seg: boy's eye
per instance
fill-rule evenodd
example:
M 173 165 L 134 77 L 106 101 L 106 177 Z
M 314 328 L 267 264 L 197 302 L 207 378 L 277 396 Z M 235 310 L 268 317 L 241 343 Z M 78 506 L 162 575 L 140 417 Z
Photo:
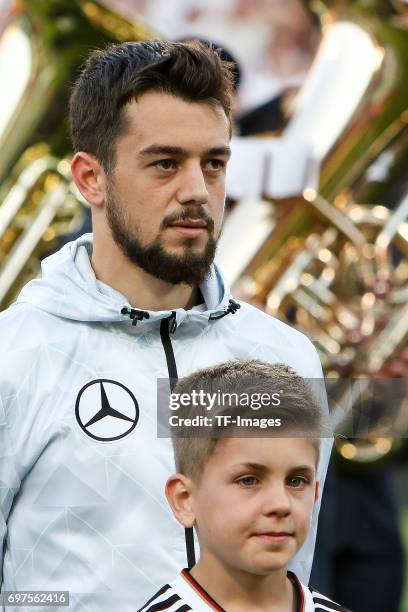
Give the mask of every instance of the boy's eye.
M 258 484 L 258 479 L 254 476 L 246 476 L 239 478 L 237 482 L 242 486 L 245 487 L 250 487 L 255 485 Z
M 300 488 L 307 485 L 308 484 L 308 480 L 306 478 L 298 476 L 293 476 L 288 479 L 288 483 L 290 487 L 296 488 Z
M 153 165 L 161 171 L 163 172 L 167 172 L 174 169 L 176 165 L 176 161 L 170 158 L 169 159 L 165 159 L 156 161 Z

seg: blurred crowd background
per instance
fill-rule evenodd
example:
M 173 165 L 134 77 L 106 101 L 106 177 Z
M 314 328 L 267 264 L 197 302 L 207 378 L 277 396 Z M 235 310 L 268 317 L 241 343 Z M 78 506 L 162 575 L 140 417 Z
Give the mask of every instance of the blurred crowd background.
M 236 61 L 239 78 L 235 106 L 237 137 L 260 136 L 264 139 L 280 139 L 287 134 L 300 114 L 300 132 L 292 129 L 292 149 L 305 144 L 296 138 L 308 121 L 296 107 L 306 87 L 305 102 L 317 106 L 327 93 L 315 64 L 329 27 L 336 21 L 354 22 L 371 36 L 378 35 L 376 68 L 385 63 L 382 82 L 376 76 L 378 89 L 368 101 L 367 111 L 355 120 L 355 108 L 350 114 L 350 130 L 344 125 L 330 144 L 331 154 L 318 160 L 322 172 L 313 185 L 305 184 L 303 193 L 282 198 L 284 212 L 262 193 L 251 199 L 228 197 L 231 222 L 222 253 L 234 248 L 234 216 L 239 218 L 240 207 L 264 220 L 265 203 L 274 222 L 271 232 L 277 249 L 271 264 L 264 250 L 265 228 L 252 255 L 231 279 L 239 295 L 302 328 L 320 346 L 325 372 L 349 377 L 365 371 L 353 366 L 370 348 L 371 338 L 379 336 L 393 315 L 403 328 L 391 354 L 386 354 L 377 375 L 392 378 L 408 379 L 407 314 L 403 301 L 408 301 L 407 282 L 408 275 L 407 174 L 407 95 L 400 86 L 406 75 L 398 63 L 401 49 L 407 50 L 407 10 L 404 1 L 370 0 L 355 2 L 315 2 L 307 5 L 299 0 L 186 0 L 104 0 L 104 5 L 114 13 L 99 13 L 93 2 L 74 1 L 71 6 L 81 5 L 89 19 L 100 26 L 106 41 L 116 40 L 105 33 L 125 28 L 111 16 L 122 15 L 137 31 L 174 40 L 200 38 L 216 45 Z M 408 580 L 405 559 L 408 549 L 408 455 L 406 447 L 407 428 L 398 443 L 399 451 L 392 454 L 385 438 L 377 437 L 377 460 L 355 461 L 357 450 L 352 444 L 337 448 L 328 478 L 312 580 L 314 586 L 357 612 L 408 612 Z M 362 336 L 353 327 L 345 340 L 337 326 L 328 327 L 327 339 L 319 329 L 319 303 L 303 290 L 313 285 L 317 267 L 303 270 L 301 289 L 296 283 L 290 286 L 299 290 L 297 305 L 273 292 L 280 274 L 276 262 L 283 266 L 279 244 L 295 253 L 306 252 L 314 238 L 303 236 L 299 216 L 292 220 L 310 199 L 319 205 L 319 225 L 314 225 L 314 236 L 326 230 L 328 210 L 335 205 L 344 218 L 338 222 L 348 234 L 347 218 L 356 224 L 364 214 L 371 215 L 366 225 L 360 225 L 368 244 L 366 253 L 374 253 L 375 229 L 396 210 L 400 214 L 394 223 L 399 224 L 397 247 L 388 250 L 388 276 L 379 275 L 361 303 L 359 292 L 367 279 L 356 278 L 361 270 L 351 274 L 357 256 L 351 245 L 334 241 L 318 248 L 320 265 L 336 259 L 330 271 L 342 269 L 343 276 L 330 286 L 337 302 L 343 302 L 358 319 L 362 307 Z M 36 136 L 27 138 L 28 153 L 17 143 L 7 162 L 0 161 L 0 219 L 9 193 L 26 159 L 35 160 L 40 146 L 51 145 L 53 155 L 70 158 L 66 132 L 56 138 L 56 128 L 47 140 L 53 122 L 62 123 L 68 89 L 76 73 L 67 73 L 66 90 L 57 97 L 58 118 L 50 110 L 46 128 L 41 124 Z M 67 215 L 66 209 L 54 228 L 46 228 L 33 249 L 38 260 L 71 237 L 90 229 L 89 213 L 70 190 L 71 206 L 81 206 L 81 215 L 73 214 L 60 236 L 58 230 Z M 0 230 L 0 264 L 8 271 L 14 246 L 13 236 L 22 237 L 23 214 L 18 229 Z M 6 29 L 12 14 L 24 14 L 30 3 L 0 0 L 0 36 Z M 338 65 L 338 99 L 348 99 L 347 79 Z M 97 45 L 96 40 L 71 47 L 79 66 L 89 46 Z M 0 37 L 0 88 L 5 91 L 4 75 L 10 58 L 3 59 Z M 240 224 L 239 249 L 255 240 L 249 229 L 246 235 Z M 335 117 L 309 114 L 316 126 L 329 124 Z M 368 149 L 371 156 L 359 176 L 353 173 Z M 69 2 L 53 0 L 54 11 L 60 2 L 61 14 L 70 14 Z M 18 284 L 17 276 L 5 293 L 5 308 Z M 359 139 L 374 129 L 371 141 L 358 148 Z M 65 24 L 67 39 L 80 35 L 80 30 L 70 32 L 69 19 Z M 67 180 L 66 160 L 57 172 Z M 37 273 L 30 254 L 28 276 Z M 289 236 L 273 234 L 283 226 L 289 229 Z M 378 411 L 383 416 L 388 410 L 386 397 Z M 336 89 L 336 71 L 327 86 Z M 297 173 L 295 156 L 288 172 Z M 398 289 L 398 300 L 393 298 L 391 286 Z M 367 90 L 373 89 L 375 79 L 367 83 Z M 0 268 L 0 293 L 4 281 Z M 367 212 L 366 205 L 375 206 Z
M 209 38 L 216 43 L 226 47 L 236 58 L 242 69 L 242 81 L 238 92 L 237 109 L 244 111 L 265 102 L 279 93 L 288 86 L 298 86 L 303 82 L 315 54 L 320 37 L 320 33 L 316 23 L 298 0 L 226 0 L 222 2 L 211 0 L 204 2 L 197 0 L 183 0 L 171 3 L 161 0 L 114 0 L 109 4 L 131 17 L 141 15 L 147 24 L 153 25 L 162 36 L 174 39 L 185 37 Z

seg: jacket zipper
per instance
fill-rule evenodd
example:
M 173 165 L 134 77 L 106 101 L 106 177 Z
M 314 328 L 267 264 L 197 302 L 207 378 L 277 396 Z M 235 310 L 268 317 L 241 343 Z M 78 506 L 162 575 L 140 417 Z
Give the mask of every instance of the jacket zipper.
M 172 392 L 178 378 L 177 367 L 170 337 L 170 333 L 175 333 L 177 326 L 175 310 L 171 315 L 161 320 L 160 327 L 160 335 L 165 354 L 170 382 L 170 387 Z
M 172 392 L 178 380 L 177 364 L 176 363 L 172 344 L 170 334 L 175 332 L 177 327 L 176 314 L 174 310 L 169 317 L 162 319 L 160 326 L 160 335 L 165 354 L 170 382 L 170 388 Z M 185 536 L 187 559 L 188 568 L 191 569 L 195 564 L 195 560 L 194 537 L 193 528 L 185 528 Z

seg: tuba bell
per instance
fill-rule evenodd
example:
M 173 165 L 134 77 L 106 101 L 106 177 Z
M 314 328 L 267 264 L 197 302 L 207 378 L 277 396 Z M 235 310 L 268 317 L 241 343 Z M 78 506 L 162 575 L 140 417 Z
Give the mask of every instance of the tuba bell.
M 408 65 L 406 61 L 408 50 L 407 15 L 398 2 L 372 0 L 347 2 L 311 2 L 308 6 L 319 18 L 322 31 L 321 45 L 305 83 L 291 104 L 290 116 L 277 142 L 268 137 L 252 141 L 252 159 L 258 157 L 259 193 L 261 201 L 255 197 L 256 185 L 251 183 L 252 192 L 233 209 L 226 223 L 218 259 L 228 270 L 237 292 L 307 334 L 318 348 L 326 377 L 337 382 L 331 388 L 335 405 L 344 405 L 342 398 L 353 398 L 348 415 L 342 409 L 331 412 L 337 433 L 336 446 L 339 456 L 346 462 L 369 464 L 383 459 L 402 446 L 401 438 L 408 433 L 408 392 L 398 394 L 398 405 L 384 405 L 374 426 L 361 430 L 350 425 L 367 406 L 379 379 L 402 390 L 408 374 L 408 188 L 406 169 L 408 146 Z M 229 255 L 234 250 L 233 237 L 244 220 L 243 210 L 247 215 L 248 248 L 235 249 L 233 261 Z M 277 184 L 292 179 L 298 183 L 295 194 Z M 280 163 L 284 171 L 279 177 L 270 176 Z M 357 380 L 358 394 L 349 388 Z M 286 156 L 289 162 L 283 168 L 281 159 Z M 237 184 L 230 184 L 232 196 Z M 238 152 L 244 143 L 237 142 Z M 240 175 L 237 167 L 232 175 Z M 306 151 L 302 159 L 298 152 Z
M 87 214 L 87 206 L 72 183 L 69 164 L 71 149 L 66 111 L 69 97 L 69 86 L 75 81 L 80 65 L 91 49 L 104 47 L 107 43 L 131 40 L 143 40 L 158 36 L 142 22 L 131 22 L 96 1 L 90 0 L 20 0 L 12 5 L 8 19 L 0 32 L 0 80 L 3 90 L 9 93 L 1 102 L 0 125 L 0 310 L 8 306 L 15 298 L 24 283 L 38 275 L 41 259 L 56 247 L 60 240 L 80 229 Z

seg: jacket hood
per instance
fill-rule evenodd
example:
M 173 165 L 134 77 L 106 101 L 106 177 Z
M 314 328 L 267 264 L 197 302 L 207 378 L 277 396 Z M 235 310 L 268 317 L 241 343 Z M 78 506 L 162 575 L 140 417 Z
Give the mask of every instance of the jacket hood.
M 152 321 L 174 315 L 178 325 L 189 314 L 201 319 L 218 318 L 236 310 L 240 306 L 230 299 L 229 291 L 216 265 L 213 265 L 209 276 L 200 287 L 205 304 L 203 308 L 194 308 L 188 312 L 181 308 L 171 311 L 144 311 L 138 309 L 137 304 L 131 305 L 121 293 L 97 279 L 91 266 L 90 259 L 92 252 L 92 234 L 85 234 L 76 240 L 65 245 L 56 253 L 44 259 L 41 266 L 43 277 L 31 281 L 24 287 L 17 299 L 18 304 L 27 303 L 59 317 L 80 321 L 95 322 L 113 322 L 134 319 L 134 323 L 148 319 Z

